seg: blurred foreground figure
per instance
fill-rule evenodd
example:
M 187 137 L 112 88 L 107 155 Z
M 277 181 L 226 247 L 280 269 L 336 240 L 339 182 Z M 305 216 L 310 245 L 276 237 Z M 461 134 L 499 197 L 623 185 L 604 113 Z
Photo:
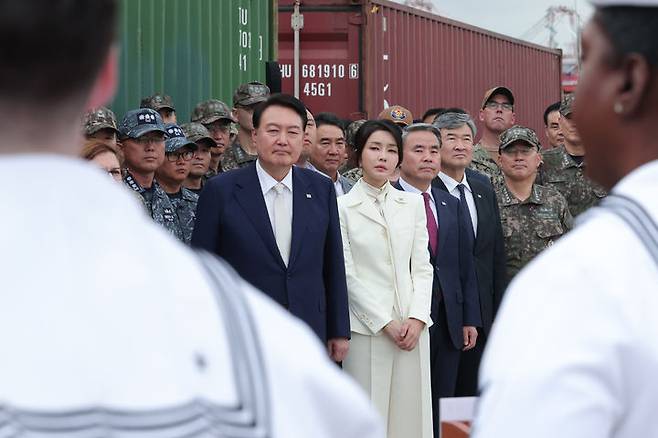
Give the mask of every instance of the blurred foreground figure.
M 118 2 L 108 0 L 0 1 L 0 53 L 4 54 L 0 74 L 0 168 L 8 184 L 0 217 L 2 257 L 0 307 L 0 349 L 3 353 L 0 377 L 0 436 L 25 437 L 376 437 L 382 436 L 378 421 L 364 396 L 326 358 L 322 347 L 308 329 L 296 322 L 214 257 L 191 252 L 143 214 L 129 192 L 88 163 L 75 157 L 81 139 L 79 122 L 85 110 L 109 102 L 116 84 L 117 51 L 112 46 Z M 26 184 L 24 174 L 33 175 Z
M 507 291 L 484 358 L 481 379 L 482 396 L 475 425 L 475 437 L 526 437 L 543 438 L 608 437 L 621 438 L 658 436 L 658 374 L 658 321 L 655 316 L 658 300 L 658 144 L 655 125 L 658 114 L 658 0 L 599 0 L 592 3 L 598 8 L 582 34 L 583 67 L 577 90 L 574 117 L 587 152 L 589 177 L 610 191 L 610 195 L 578 220 L 576 228 L 532 262 L 516 278 Z

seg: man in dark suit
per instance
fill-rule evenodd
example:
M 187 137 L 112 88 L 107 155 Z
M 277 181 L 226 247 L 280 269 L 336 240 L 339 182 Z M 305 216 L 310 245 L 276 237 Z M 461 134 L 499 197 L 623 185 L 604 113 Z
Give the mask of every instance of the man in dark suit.
M 198 204 L 196 223 L 191 244 L 217 254 L 225 259 L 247 280 L 308 324 L 322 341 L 327 341 L 330 356 L 336 361 L 341 361 L 347 353 L 350 330 L 344 262 L 335 191 L 330 179 L 310 170 L 293 167 L 301 152 L 306 121 L 306 109 L 299 100 L 287 95 L 274 95 L 254 110 L 253 121 L 254 125 L 253 138 L 259 157 L 253 165 L 221 174 L 207 182 Z
M 493 186 L 487 176 L 467 168 L 470 164 L 473 152 L 473 139 L 476 133 L 475 125 L 471 117 L 462 110 L 448 111 L 436 119 L 434 125 L 441 131 L 441 143 L 442 169 L 438 177 L 434 179 L 433 185 L 461 200 L 460 205 L 469 225 L 479 297 L 482 326 L 478 338 L 478 345 L 472 350 L 462 355 L 457 382 L 456 396 L 472 396 L 477 394 L 477 378 L 480 361 L 497 310 L 506 287 L 504 243 L 499 211 Z
M 474 348 L 477 343 L 477 328 L 481 323 L 473 260 L 469 245 L 467 224 L 462 216 L 458 200 L 446 193 L 431 186 L 432 180 L 440 170 L 441 163 L 439 131 L 431 125 L 420 123 L 405 128 L 403 135 L 403 151 L 399 180 L 395 185 L 398 189 L 422 195 L 425 201 L 429 242 L 430 259 L 434 267 L 434 277 L 431 316 L 434 324 L 430 329 L 430 348 L 435 436 L 438 436 L 439 423 L 438 410 L 440 398 L 454 396 L 461 352 Z

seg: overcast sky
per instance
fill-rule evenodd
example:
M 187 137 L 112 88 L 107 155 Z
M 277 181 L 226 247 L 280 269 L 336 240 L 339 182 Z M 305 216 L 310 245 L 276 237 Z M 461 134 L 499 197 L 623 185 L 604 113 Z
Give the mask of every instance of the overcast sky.
M 577 10 L 584 24 L 591 15 L 593 10 L 587 0 L 449 0 L 433 0 L 434 6 L 434 12 L 454 19 L 497 32 L 518 38 L 522 36 L 539 21 L 545 16 L 547 9 L 551 6 L 566 6 Z M 573 34 L 568 24 L 568 20 L 565 16 L 557 27 L 558 34 L 556 39 L 562 46 L 570 41 L 576 41 L 572 38 Z M 532 38 L 533 42 L 547 44 L 548 40 L 548 32 L 541 26 Z

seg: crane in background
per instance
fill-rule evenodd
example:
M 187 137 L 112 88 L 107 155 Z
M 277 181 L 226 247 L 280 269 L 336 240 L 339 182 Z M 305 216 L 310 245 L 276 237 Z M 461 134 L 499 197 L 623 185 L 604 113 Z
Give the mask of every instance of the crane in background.
M 562 70 L 562 84 L 564 92 L 569 93 L 574 91 L 580 72 L 580 47 L 581 19 L 576 9 L 565 6 L 550 6 L 546 11 L 544 16 L 520 36 L 521 39 L 527 40 L 553 48 L 558 48 L 558 28 L 566 24 L 570 31 L 569 37 L 562 47 L 563 51 Z

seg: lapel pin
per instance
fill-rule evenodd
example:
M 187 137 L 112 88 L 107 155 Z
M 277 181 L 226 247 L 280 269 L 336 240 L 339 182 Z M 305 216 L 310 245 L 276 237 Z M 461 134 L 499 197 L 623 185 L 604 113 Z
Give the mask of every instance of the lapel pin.
M 446 206 L 446 202 L 445 201 L 441 201 L 441 204 L 444 206 Z
M 311 199 L 312 197 L 313 196 L 309 193 L 307 193 L 306 196 L 306 198 Z
M 478 199 L 479 198 L 482 198 L 482 195 L 481 194 L 477 194 Z

